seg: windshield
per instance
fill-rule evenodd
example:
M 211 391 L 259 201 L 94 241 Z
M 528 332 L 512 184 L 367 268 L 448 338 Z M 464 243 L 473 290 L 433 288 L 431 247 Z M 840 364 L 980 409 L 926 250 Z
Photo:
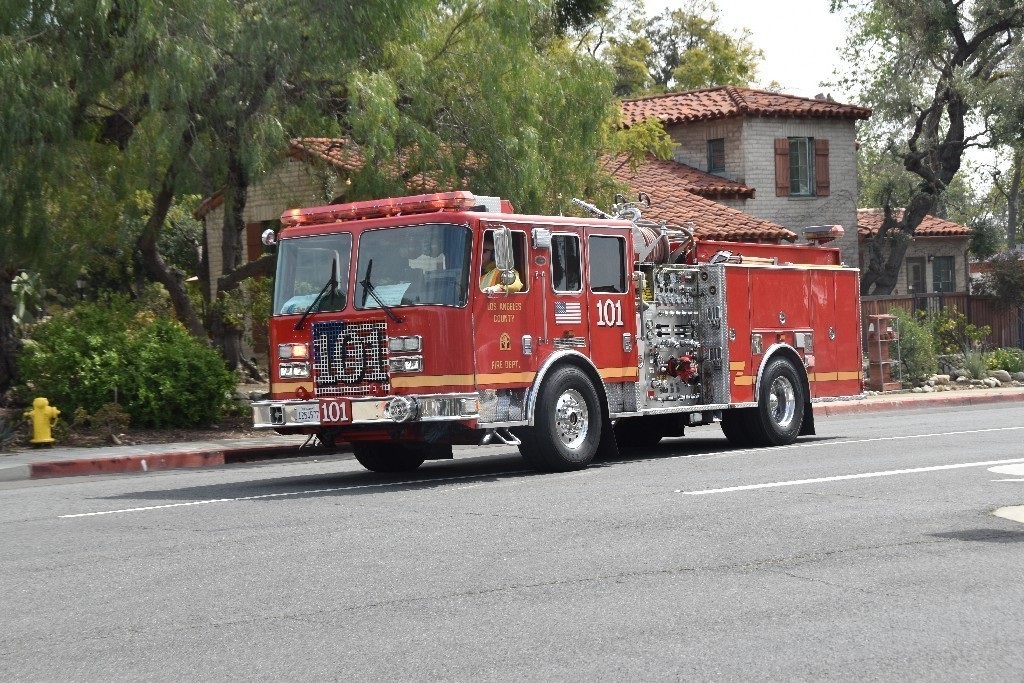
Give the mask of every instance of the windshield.
M 471 233 L 467 227 L 448 224 L 427 224 L 414 226 L 369 231 L 362 234 L 359 241 L 359 252 L 356 280 L 355 307 L 362 309 L 411 305 L 432 305 L 463 306 L 467 303 Z M 368 280 L 370 289 L 364 285 Z
M 345 308 L 348 283 L 352 237 L 350 233 L 332 234 L 281 240 L 279 246 L 273 308 L 273 315 L 305 313 L 321 294 L 315 310 L 320 311 L 336 311 Z M 332 277 L 337 277 L 337 290 L 329 286 Z

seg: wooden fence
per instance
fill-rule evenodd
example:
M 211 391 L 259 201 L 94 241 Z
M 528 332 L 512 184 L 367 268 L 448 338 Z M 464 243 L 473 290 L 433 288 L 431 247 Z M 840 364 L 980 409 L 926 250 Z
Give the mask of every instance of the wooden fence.
M 912 311 L 919 310 L 934 314 L 946 309 L 953 309 L 964 314 L 968 322 L 979 327 L 988 325 L 992 332 L 981 341 L 985 348 L 1015 347 L 1024 349 L 1024 309 L 1000 306 L 994 298 L 963 293 L 936 293 L 910 296 L 864 296 L 861 303 L 862 327 L 865 344 L 869 315 L 889 313 L 894 307 Z

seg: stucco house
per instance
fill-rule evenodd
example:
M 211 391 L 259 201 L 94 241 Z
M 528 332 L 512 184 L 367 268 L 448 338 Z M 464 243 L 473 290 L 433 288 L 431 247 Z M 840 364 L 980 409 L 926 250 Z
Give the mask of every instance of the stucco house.
M 673 160 L 681 166 L 716 177 L 720 181 L 730 181 L 746 189 L 740 192 L 722 191 L 704 198 L 799 233 L 803 227 L 815 225 L 842 225 L 846 235 L 836 242 L 847 265 L 858 265 L 857 206 L 856 121 L 869 118 L 872 110 L 819 98 L 812 99 L 741 87 L 724 86 L 622 101 L 623 125 L 629 126 L 651 118 L 659 119 L 678 146 Z M 656 206 L 670 197 L 660 197 L 658 187 L 645 187 Z
M 968 254 L 971 231 L 969 227 L 930 215 L 918 226 L 907 250 L 893 295 L 917 295 L 939 293 L 969 292 L 969 279 L 970 267 Z M 861 261 L 866 262 L 868 244 L 878 233 L 884 216 L 882 209 L 860 209 L 857 213 L 857 232 L 861 253 Z M 902 216 L 902 208 L 896 211 L 897 220 Z

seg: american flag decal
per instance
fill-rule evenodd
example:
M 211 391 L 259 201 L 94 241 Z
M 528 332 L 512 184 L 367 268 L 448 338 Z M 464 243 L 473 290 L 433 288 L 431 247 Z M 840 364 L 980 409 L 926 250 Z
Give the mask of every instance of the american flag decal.
M 556 301 L 554 305 L 555 320 L 556 324 L 581 324 L 581 305 L 577 302 Z

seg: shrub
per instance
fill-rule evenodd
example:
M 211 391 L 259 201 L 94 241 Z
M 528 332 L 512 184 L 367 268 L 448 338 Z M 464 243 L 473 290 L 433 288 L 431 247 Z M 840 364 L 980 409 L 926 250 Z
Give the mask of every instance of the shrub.
M 219 419 L 226 395 L 235 386 L 235 378 L 226 368 L 219 354 L 210 347 L 200 344 L 179 324 L 169 321 L 155 321 L 144 330 L 131 335 L 127 347 L 132 373 L 125 383 L 123 403 L 134 424 L 149 427 L 169 427 L 205 424 Z
M 975 350 L 964 353 L 964 367 L 974 379 L 982 379 L 986 377 L 988 368 L 986 359 L 986 355 L 979 351 Z
M 986 357 L 988 369 L 1001 369 L 1013 373 L 1024 371 L 1024 350 L 1015 348 L 1001 348 L 991 351 Z
M 964 353 L 977 348 L 985 337 L 990 334 L 991 330 L 989 326 L 979 327 L 968 322 L 964 314 L 954 309 L 945 309 L 931 317 L 931 324 L 932 332 L 936 352 L 940 354 Z
M 94 415 L 112 401 L 121 405 L 133 424 L 144 427 L 185 427 L 203 424 L 219 419 L 225 396 L 234 386 L 234 380 L 215 351 L 200 341 L 193 338 L 176 322 L 156 319 L 152 312 L 143 313 L 124 297 L 110 296 L 97 303 L 84 303 L 71 311 L 60 313 L 32 328 L 31 337 L 19 359 L 19 372 L 26 383 L 17 390 L 20 397 L 45 396 L 66 414 L 73 415 L 79 410 Z
M 889 312 L 899 320 L 899 350 L 904 372 L 903 377 L 904 381 L 919 382 L 936 373 L 938 368 L 937 356 L 930 323 L 924 316 L 899 308 L 894 308 Z

